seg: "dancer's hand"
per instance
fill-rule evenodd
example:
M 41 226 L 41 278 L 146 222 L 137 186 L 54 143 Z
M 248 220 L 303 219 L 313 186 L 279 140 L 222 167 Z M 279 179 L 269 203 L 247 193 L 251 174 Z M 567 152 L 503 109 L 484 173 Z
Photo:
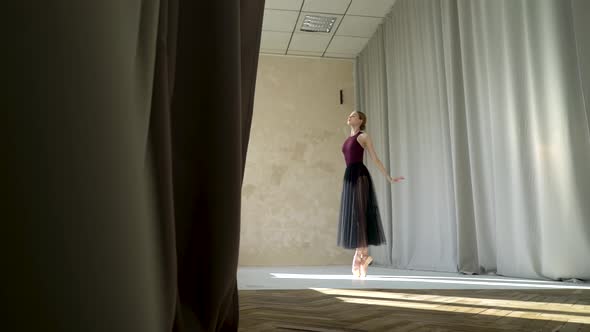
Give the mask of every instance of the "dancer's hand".
M 398 177 L 394 178 L 390 176 L 389 175 L 388 180 L 392 183 L 396 183 L 401 181 L 405 179 L 403 176 Z

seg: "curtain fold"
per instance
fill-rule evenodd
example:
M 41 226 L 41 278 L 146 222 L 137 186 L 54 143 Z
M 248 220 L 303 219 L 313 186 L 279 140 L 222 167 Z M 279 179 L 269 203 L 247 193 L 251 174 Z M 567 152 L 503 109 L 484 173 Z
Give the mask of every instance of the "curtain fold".
M 220 331 L 237 329 L 239 318 L 236 274 L 239 248 L 241 188 L 252 113 L 264 1 L 227 1 L 205 2 L 179 1 L 177 21 L 173 90 L 170 100 L 172 174 L 178 287 L 177 314 L 175 324 L 175 331 Z
M 490 273 L 522 277 L 561 279 L 590 279 L 590 264 L 583 256 L 590 248 L 590 210 L 585 202 L 590 186 L 583 170 L 590 166 L 590 135 L 587 106 L 589 73 L 588 38 L 582 37 L 588 26 L 582 18 L 590 14 L 590 7 L 582 1 L 522 1 L 400 0 L 383 24 L 383 36 L 374 36 L 358 59 L 357 68 L 374 68 L 363 73 L 360 93 L 367 98 L 360 107 L 369 114 L 369 132 L 389 142 L 390 168 L 393 174 L 406 175 L 406 183 L 392 185 L 391 201 L 380 191 L 380 198 L 391 212 L 392 241 L 389 247 L 390 253 L 374 250 L 378 263 L 409 269 Z M 374 95 L 376 86 L 369 77 L 387 74 L 387 93 Z M 385 112 L 389 120 L 386 130 L 371 127 L 371 118 L 383 119 Z M 385 60 L 370 58 L 371 48 L 384 44 Z M 376 107 L 374 101 L 388 100 L 387 109 Z
M 8 33 L 1 63 L 6 66 L 1 100 L 4 118 L 0 123 L 3 146 L 10 156 L 1 162 L 2 186 L 2 209 L 1 258 L 10 268 L 2 275 L 1 294 L 9 308 L 3 326 L 12 331 L 237 331 L 239 317 L 236 275 L 239 241 L 241 186 L 252 111 L 264 1 L 227 0 L 204 2 L 177 0 L 119 2 L 108 0 L 90 4 L 60 1 L 43 4 L 11 3 L 2 11 L 11 15 L 1 22 Z

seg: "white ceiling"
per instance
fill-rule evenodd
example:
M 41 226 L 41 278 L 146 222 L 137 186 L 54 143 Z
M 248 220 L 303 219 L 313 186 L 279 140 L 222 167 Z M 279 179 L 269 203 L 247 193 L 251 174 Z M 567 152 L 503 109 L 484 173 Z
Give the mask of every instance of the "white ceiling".
M 320 57 L 353 58 L 362 50 L 383 19 L 390 11 L 396 0 L 266 0 L 265 5 L 260 52 L 268 54 L 295 55 L 300 55 Z M 321 32 L 305 32 L 300 30 L 304 16 L 309 14 L 336 17 L 334 28 L 329 33 Z

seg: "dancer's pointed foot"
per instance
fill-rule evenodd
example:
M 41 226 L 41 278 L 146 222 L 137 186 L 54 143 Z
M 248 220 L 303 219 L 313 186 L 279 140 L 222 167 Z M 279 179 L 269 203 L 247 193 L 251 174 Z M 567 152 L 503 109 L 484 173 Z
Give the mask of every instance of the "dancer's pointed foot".
M 362 261 L 361 255 L 357 253 L 354 254 L 352 265 L 352 273 L 356 278 L 360 277 L 360 272 Z
M 373 258 L 370 256 L 364 256 L 362 259 L 361 265 L 360 268 L 360 276 L 362 277 L 366 277 L 368 270 L 368 266 L 373 262 Z

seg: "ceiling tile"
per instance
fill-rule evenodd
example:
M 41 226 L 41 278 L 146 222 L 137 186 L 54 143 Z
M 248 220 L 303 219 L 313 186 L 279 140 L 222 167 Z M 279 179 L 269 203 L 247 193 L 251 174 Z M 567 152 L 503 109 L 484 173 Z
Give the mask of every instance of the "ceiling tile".
M 288 10 L 299 11 L 303 2 L 303 0 L 266 0 L 265 3 L 265 8 L 274 9 Z
M 348 10 L 347 14 L 352 15 L 359 15 L 381 17 L 385 17 L 390 11 L 396 0 L 353 0 Z
M 336 53 L 353 54 L 357 54 L 363 49 L 367 42 L 368 42 L 369 38 L 351 37 L 334 36 L 326 52 L 327 53 Z
M 291 33 L 282 32 L 266 31 L 262 31 L 260 49 L 271 50 L 279 50 L 285 52 L 289 43 L 291 37 Z
M 376 31 L 383 19 L 390 11 L 396 0 L 266 0 L 260 49 L 260 53 L 275 54 L 281 54 L 348 59 L 354 59 L 366 45 L 369 39 Z M 305 15 L 333 16 L 337 18 L 331 33 L 311 32 L 300 31 Z
M 381 22 L 382 18 L 355 16 L 345 15 L 336 33 L 337 36 L 344 36 L 367 37 L 371 37 L 374 33 Z
M 331 36 L 327 34 L 311 33 L 295 33 L 292 38 L 291 43 L 289 47 L 289 51 L 300 51 L 321 52 L 323 53 L 330 42 Z
M 319 13 L 323 13 L 344 14 L 346 11 L 351 1 L 352 0 L 305 0 L 302 11 L 315 12 Z
M 274 10 L 270 9 L 266 9 L 264 12 L 262 30 L 273 31 L 292 32 L 298 19 L 299 13 L 294 11 Z

